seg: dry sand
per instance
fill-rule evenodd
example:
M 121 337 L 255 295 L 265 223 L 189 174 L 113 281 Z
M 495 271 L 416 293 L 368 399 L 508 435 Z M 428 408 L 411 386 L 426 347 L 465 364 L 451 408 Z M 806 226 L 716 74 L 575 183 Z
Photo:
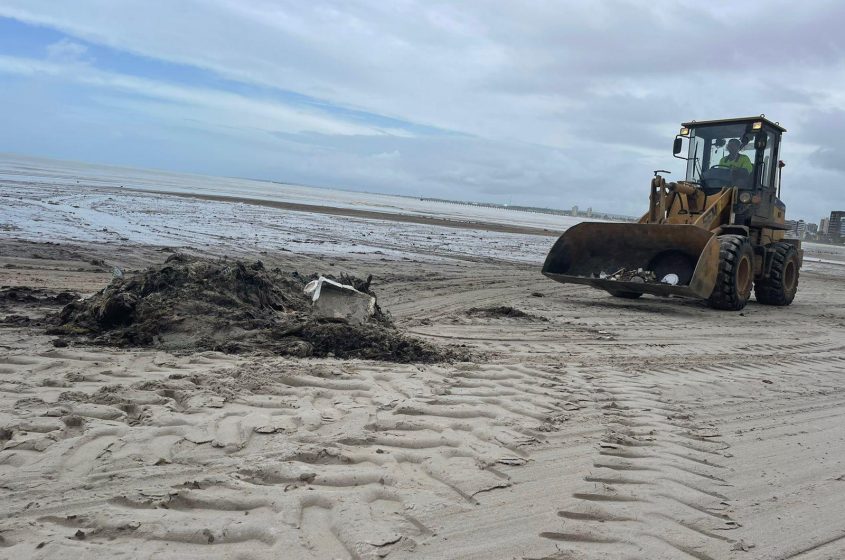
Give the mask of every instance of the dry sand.
M 0 558 L 455 558 L 834 559 L 845 555 L 845 266 L 815 264 L 802 274 L 798 299 L 787 309 L 750 304 L 742 313 L 715 312 L 698 302 L 659 299 L 619 300 L 585 287 L 557 285 L 540 277 L 538 267 L 490 258 L 385 262 L 376 256 L 332 257 L 333 270 L 375 275 L 373 286 L 400 327 L 433 343 L 464 344 L 477 356 L 473 361 L 425 365 L 350 360 L 239 356 L 210 352 L 186 355 L 72 345 L 58 348 L 40 325 L 0 326 Z M 0 284 L 92 293 L 110 282 L 112 264 L 133 270 L 168 257 L 159 247 L 122 243 L 36 243 L 6 239 L 0 242 Z M 313 272 L 326 267 L 326 257 L 267 251 L 259 257 L 266 263 Z M 38 316 L 56 308 L 55 303 L 4 303 L 0 313 Z M 469 309 L 506 305 L 527 313 L 528 318 L 473 312 Z

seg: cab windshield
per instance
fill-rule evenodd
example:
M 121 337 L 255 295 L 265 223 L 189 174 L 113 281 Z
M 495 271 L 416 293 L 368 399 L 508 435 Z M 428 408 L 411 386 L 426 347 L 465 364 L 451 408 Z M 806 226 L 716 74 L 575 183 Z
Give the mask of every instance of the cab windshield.
M 689 136 L 689 148 L 686 180 L 700 185 L 705 189 L 710 191 L 732 186 L 750 190 L 755 184 L 755 176 L 762 186 L 767 186 L 771 179 L 771 153 L 774 143 L 770 132 L 752 131 L 751 123 L 732 123 L 730 124 L 704 125 L 691 128 Z M 770 136 L 761 146 L 762 153 L 759 159 L 755 150 L 755 141 L 762 135 Z M 758 164 L 764 168 L 757 170 Z

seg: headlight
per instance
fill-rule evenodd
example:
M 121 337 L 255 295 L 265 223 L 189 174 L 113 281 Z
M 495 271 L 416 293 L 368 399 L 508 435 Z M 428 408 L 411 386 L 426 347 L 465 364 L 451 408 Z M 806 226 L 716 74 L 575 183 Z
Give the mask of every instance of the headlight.
M 752 198 L 752 194 L 749 192 L 742 192 L 739 196 L 739 201 L 742 203 L 747 204 L 751 202 Z

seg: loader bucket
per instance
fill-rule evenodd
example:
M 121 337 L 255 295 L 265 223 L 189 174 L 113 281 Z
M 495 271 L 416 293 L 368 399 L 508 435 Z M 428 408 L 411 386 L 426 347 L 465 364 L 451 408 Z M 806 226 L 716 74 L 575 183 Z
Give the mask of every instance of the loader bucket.
M 691 225 L 639 224 L 585 222 L 569 228 L 557 241 L 547 256 L 542 271 L 544 275 L 558 282 L 584 284 L 613 293 L 646 293 L 662 296 L 672 295 L 707 299 L 714 289 L 719 263 L 719 241 L 713 232 Z M 602 273 L 610 275 L 621 269 L 635 270 L 641 269 L 655 272 L 657 282 L 622 281 L 599 277 Z M 659 281 L 672 272 L 680 278 L 676 286 Z

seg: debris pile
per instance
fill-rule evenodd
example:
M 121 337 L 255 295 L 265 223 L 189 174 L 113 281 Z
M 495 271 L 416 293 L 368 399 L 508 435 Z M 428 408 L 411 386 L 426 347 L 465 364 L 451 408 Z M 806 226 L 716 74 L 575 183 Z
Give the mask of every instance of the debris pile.
M 641 268 L 635 269 L 628 269 L 622 268 L 611 274 L 602 271 L 593 275 L 594 278 L 605 279 L 616 281 L 629 282 L 652 283 L 659 282 L 656 274 L 652 271 Z M 665 275 L 660 279 L 660 283 L 674 285 L 678 284 L 679 278 L 677 274 L 671 273 Z
M 420 340 L 404 336 L 376 303 L 367 281 L 345 276 L 337 280 L 320 277 L 306 278 L 294 272 L 266 268 L 260 260 L 250 263 L 228 259 L 210 260 L 174 253 L 164 263 L 140 273 L 115 277 L 105 289 L 87 299 L 69 302 L 53 319 L 54 325 L 48 329 L 48 334 L 83 337 L 95 343 L 128 347 L 153 347 L 176 352 L 215 350 L 229 353 L 256 352 L 298 356 L 356 358 L 408 362 L 430 362 L 453 358 L 453 351 L 436 348 Z M 335 289 L 367 302 L 367 316 L 350 319 L 315 311 L 314 290 L 309 295 L 303 290 L 312 278 L 325 287 L 329 281 Z M 331 309 L 344 300 L 335 293 L 323 306 Z

